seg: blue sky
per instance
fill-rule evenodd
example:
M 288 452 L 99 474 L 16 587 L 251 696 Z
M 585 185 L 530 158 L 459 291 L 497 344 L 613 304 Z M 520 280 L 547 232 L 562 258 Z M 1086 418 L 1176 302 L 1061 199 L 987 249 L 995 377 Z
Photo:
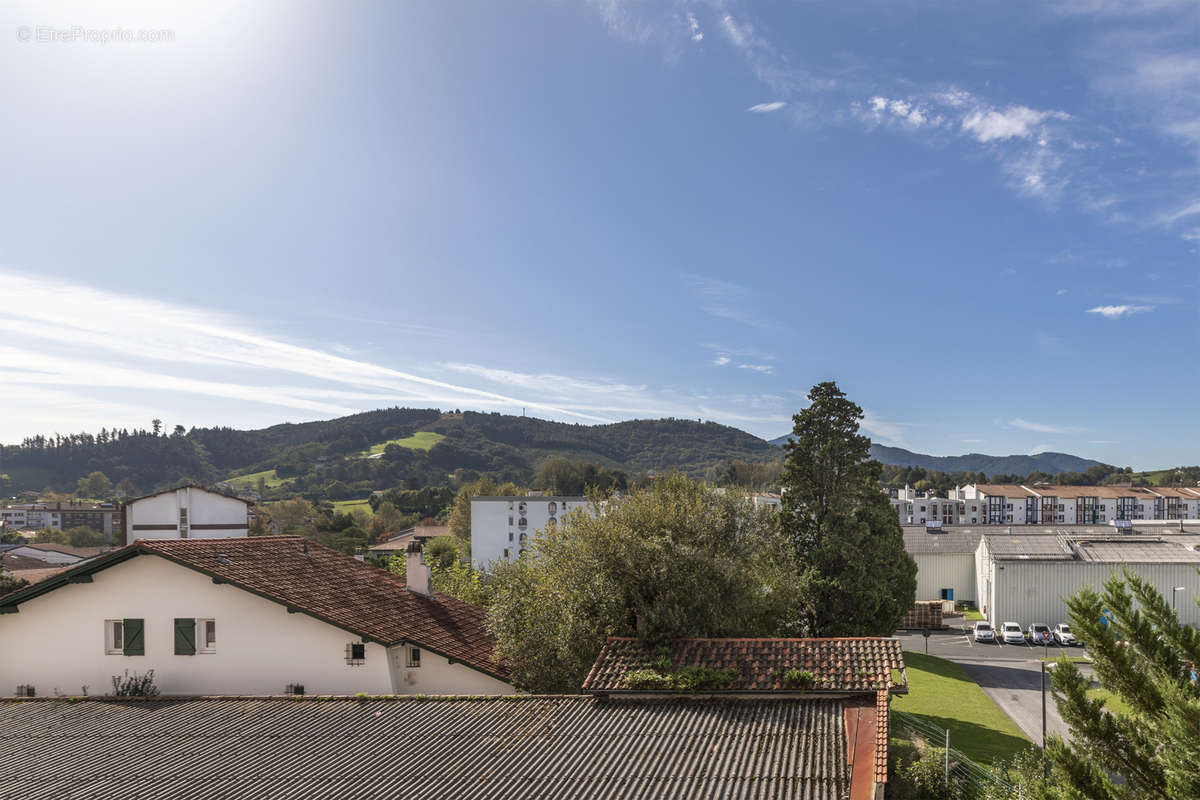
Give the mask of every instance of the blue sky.
M 769 438 L 786 432 L 810 385 L 833 378 L 867 411 L 866 429 L 877 440 L 929 453 L 1063 451 L 1142 468 L 1198 462 L 1197 288 L 1200 240 L 1200 7 L 1189 0 L 1073 0 L 1061 3 L 779 2 L 444 2 L 430 3 L 83 4 L 7 3 L 0 11 L 0 88 L 9 114 L 0 134 L 4 189 L 0 194 L 0 374 L 4 374 L 0 438 L 149 423 L 254 427 L 392 405 L 499 410 L 588 423 L 664 415 L 718 420 Z

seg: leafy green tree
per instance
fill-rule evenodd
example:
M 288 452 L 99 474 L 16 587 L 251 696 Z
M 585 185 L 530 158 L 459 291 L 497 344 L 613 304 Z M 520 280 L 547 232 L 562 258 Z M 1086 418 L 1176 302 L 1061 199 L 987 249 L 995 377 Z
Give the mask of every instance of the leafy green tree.
M 383 532 L 393 532 L 405 528 L 412 524 L 412 517 L 401 513 L 391 501 L 382 501 L 375 510 L 375 516 L 380 522 Z
M 1053 772 L 1042 796 L 1094 800 L 1174 799 L 1200 797 L 1200 686 L 1197 682 L 1197 666 L 1200 662 L 1200 631 L 1180 622 L 1170 602 L 1150 583 L 1128 568 L 1108 578 L 1101 593 L 1085 587 L 1067 600 L 1074 632 L 1087 643 L 1096 678 L 1125 708 L 1118 711 L 1090 693 L 1091 681 L 1069 659 L 1060 659 L 1052 673 L 1053 694 L 1061 716 L 1071 729 L 1071 742 L 1053 736 L 1045 748 Z
M 447 567 L 451 564 L 463 560 L 458 541 L 453 537 L 447 536 L 434 537 L 424 545 L 424 561 L 431 566 Z
M 77 482 L 77 494 L 83 497 L 101 499 L 106 498 L 113 490 L 113 484 L 103 472 L 93 471 Z
M 70 545 L 78 547 L 94 547 L 102 545 L 105 538 L 104 534 L 86 526 L 75 526 L 64 531 L 69 541 Z
M 573 513 L 536 535 L 526 556 L 515 562 L 498 564 L 488 586 L 493 590 L 488 623 L 497 639 L 497 652 L 511 664 L 518 684 L 534 692 L 576 691 L 608 635 L 632 635 L 650 643 L 681 636 L 745 636 L 786 634 L 794 612 L 795 571 L 788 545 L 779 532 L 774 511 L 754 508 L 747 499 L 734 493 L 718 494 L 682 476 L 673 473 L 656 481 L 649 490 L 634 490 L 599 514 Z
M 66 545 L 71 544 L 68 536 L 63 530 L 48 527 L 42 529 L 37 532 L 34 538 L 34 542 L 42 544 L 50 543 Z
M 809 636 L 891 635 L 915 601 L 916 565 L 904 548 L 902 529 L 879 482 L 880 464 L 868 460 L 870 440 L 858 432 L 863 410 L 847 399 L 834 382 L 816 384 L 809 394 L 810 406 L 794 416 L 794 428 L 785 449 L 781 525 L 794 549 L 800 578 L 799 597 L 800 625 Z

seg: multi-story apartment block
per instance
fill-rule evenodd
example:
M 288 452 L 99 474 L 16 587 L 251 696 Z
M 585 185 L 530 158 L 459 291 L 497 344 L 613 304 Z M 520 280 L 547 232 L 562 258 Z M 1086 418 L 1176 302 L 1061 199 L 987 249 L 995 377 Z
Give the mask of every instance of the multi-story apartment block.
M 247 537 L 250 519 L 249 504 L 246 500 L 227 496 L 200 486 L 189 485 L 159 492 L 129 501 L 125 505 L 124 545 L 139 539 L 238 538 Z
M 523 553 L 535 534 L 550 525 L 555 525 L 565 513 L 588 508 L 587 498 L 580 496 L 572 497 L 528 495 L 515 497 L 497 496 L 477 496 L 471 498 L 471 559 L 475 568 L 482 568 L 494 561 L 511 560 Z
M 979 484 L 960 487 L 954 492 L 957 498 L 981 504 L 980 524 L 1094 525 L 1117 521 L 1153 520 L 1200 520 L 1200 488 L 1179 487 L 1089 486 L 1068 486 L 1044 484 L 1022 485 L 1003 485 Z
M 122 528 L 123 510 L 119 503 L 106 503 L 96 504 L 55 502 L 57 503 L 31 503 L 10 505 L 0 509 L 0 518 L 6 530 L 39 530 L 45 528 L 67 529 L 75 527 L 84 526 L 110 537 L 111 544 L 114 538 L 119 541 Z
M 901 525 L 954 525 L 979 524 L 981 517 L 981 503 L 960 498 L 941 498 L 916 491 L 907 486 L 897 491 L 891 502 Z

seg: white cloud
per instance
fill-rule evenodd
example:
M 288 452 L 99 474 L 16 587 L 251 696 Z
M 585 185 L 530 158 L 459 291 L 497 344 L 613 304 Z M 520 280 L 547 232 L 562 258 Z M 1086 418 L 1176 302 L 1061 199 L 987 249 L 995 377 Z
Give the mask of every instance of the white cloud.
M 753 33 L 752 27 L 748 25 L 741 25 L 729 14 L 724 14 L 721 18 L 722 25 L 730 41 L 737 47 L 742 49 L 746 48 Z
M 977 444 L 984 443 L 985 441 L 984 439 L 970 438 L 964 438 L 959 441 L 964 442 L 962 443 Z
M 1200 199 L 1189 203 L 1173 211 L 1160 215 L 1158 221 L 1160 224 L 1169 225 L 1182 219 L 1200 214 Z
M 697 19 L 693 13 L 689 12 L 686 14 L 688 24 L 689 34 L 692 41 L 698 42 L 703 40 L 704 36 Z
M 892 445 L 902 445 L 904 440 L 905 424 L 883 420 L 868 410 L 864 410 L 864 416 L 860 424 L 862 429 L 868 433 L 874 441 Z
M 787 104 L 783 101 L 773 101 L 775 102 L 762 103 L 750 106 L 747 110 L 748 111 L 756 113 L 767 113 L 776 111 L 782 108 Z
M 739 369 L 746 369 L 767 374 L 774 374 L 774 366 L 769 364 L 761 364 L 743 363 L 737 365 Z
M 1052 447 L 1048 444 L 1039 444 L 1031 448 L 1027 455 L 1034 456 L 1046 452 L 1051 451 Z
M 1062 296 L 1068 294 L 1068 289 L 1063 288 L 1056 290 L 1056 295 L 1058 296 Z
M 962 129 L 968 132 L 978 141 L 983 143 L 1006 140 L 1014 138 L 1028 138 L 1033 132 L 1033 127 L 1048 119 L 1066 120 L 1071 117 L 1063 111 L 1039 111 L 1024 106 L 1014 105 L 1002 111 L 994 110 L 979 110 L 969 113 L 961 122 Z
M 782 326 L 746 309 L 752 293 L 746 288 L 728 281 L 697 275 L 685 274 L 684 278 L 689 282 L 700 303 L 701 310 L 709 315 L 763 330 L 776 331 Z
M 716 366 L 724 366 L 729 364 L 731 360 L 729 356 L 721 354 L 715 357 L 712 363 Z
M 944 120 L 942 116 L 932 112 L 928 106 L 912 99 L 892 99 L 878 95 L 870 98 L 866 108 L 857 103 L 852 104 L 852 110 L 859 118 L 871 121 L 877 124 L 888 122 L 895 122 L 912 129 L 940 126 Z
M 1033 422 L 1025 420 L 1021 418 L 1015 418 L 1008 423 L 1013 427 L 1028 431 L 1044 433 L 1061 434 L 1073 434 L 1080 433 L 1086 429 L 1076 426 L 1065 426 Z
M 1153 310 L 1155 306 L 1149 305 L 1104 305 L 1088 309 L 1087 313 L 1098 314 L 1106 318 L 1115 319 L 1140 313 L 1148 312 Z

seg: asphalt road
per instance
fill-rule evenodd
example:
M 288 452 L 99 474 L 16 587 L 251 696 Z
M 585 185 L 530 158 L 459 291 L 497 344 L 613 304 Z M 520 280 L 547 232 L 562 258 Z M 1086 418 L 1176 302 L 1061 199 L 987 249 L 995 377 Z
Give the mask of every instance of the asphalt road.
M 1087 653 L 1082 647 L 1061 648 L 1055 644 L 1044 648 L 1023 644 L 977 643 L 961 629 L 946 631 L 931 631 L 927 640 L 920 632 L 899 632 L 905 650 L 927 653 L 956 662 L 1013 720 L 1035 744 L 1041 744 L 1042 738 L 1041 658 L 1055 658 L 1062 654 L 1078 656 Z M 1049 679 L 1047 674 L 1046 718 L 1048 732 L 1066 735 L 1067 730 L 1048 691 Z

